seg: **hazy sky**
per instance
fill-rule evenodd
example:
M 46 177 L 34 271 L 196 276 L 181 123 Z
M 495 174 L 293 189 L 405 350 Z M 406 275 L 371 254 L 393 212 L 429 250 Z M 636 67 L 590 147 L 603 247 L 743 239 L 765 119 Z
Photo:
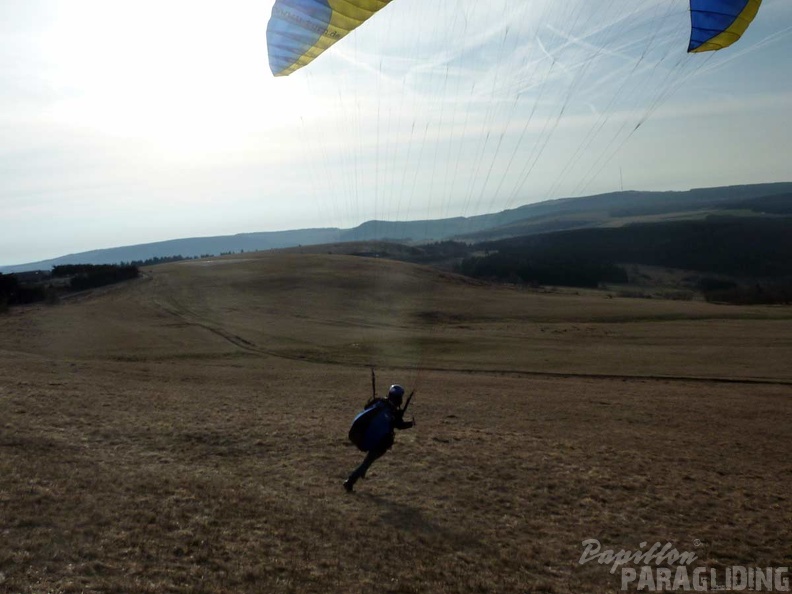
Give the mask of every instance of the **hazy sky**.
M 0 265 L 18 264 L 93 249 L 185 237 L 325 226 L 351 227 L 369 219 L 409 219 L 478 214 L 547 199 L 625 189 L 658 190 L 792 180 L 792 1 L 765 0 L 757 18 L 740 43 L 717 53 L 686 55 L 689 21 L 686 0 L 443 0 L 397 0 L 306 68 L 284 79 L 270 76 L 265 33 L 273 1 L 226 0 L 3 0 L 0 4 Z

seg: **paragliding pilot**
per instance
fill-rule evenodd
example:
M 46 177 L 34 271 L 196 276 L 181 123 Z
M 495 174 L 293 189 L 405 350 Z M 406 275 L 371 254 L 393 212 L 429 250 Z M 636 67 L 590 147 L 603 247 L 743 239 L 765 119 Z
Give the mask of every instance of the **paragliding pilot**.
M 349 438 L 360 450 L 367 453 L 365 459 L 349 476 L 343 484 L 347 492 L 352 492 L 355 484 L 359 478 L 365 478 L 367 472 L 372 463 L 387 452 L 394 443 L 394 429 L 409 429 L 415 425 L 415 421 L 404 421 L 403 416 L 406 411 L 414 392 L 410 394 L 403 409 L 402 404 L 405 392 L 402 386 L 395 384 L 390 387 L 386 398 L 378 398 L 374 389 L 374 395 L 366 404 L 363 411 L 356 416 L 349 431 Z M 374 388 L 374 374 L 372 369 L 372 383 Z

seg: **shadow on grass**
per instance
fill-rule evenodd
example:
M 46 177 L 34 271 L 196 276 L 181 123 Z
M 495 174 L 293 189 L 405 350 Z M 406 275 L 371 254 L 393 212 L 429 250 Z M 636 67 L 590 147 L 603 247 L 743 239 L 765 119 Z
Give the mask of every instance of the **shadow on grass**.
M 359 496 L 376 506 L 379 512 L 379 518 L 385 523 L 418 537 L 430 537 L 446 543 L 453 543 L 455 548 L 480 548 L 484 546 L 480 540 L 469 533 L 461 530 L 451 529 L 427 518 L 424 512 L 418 507 L 394 501 L 380 495 L 359 492 Z

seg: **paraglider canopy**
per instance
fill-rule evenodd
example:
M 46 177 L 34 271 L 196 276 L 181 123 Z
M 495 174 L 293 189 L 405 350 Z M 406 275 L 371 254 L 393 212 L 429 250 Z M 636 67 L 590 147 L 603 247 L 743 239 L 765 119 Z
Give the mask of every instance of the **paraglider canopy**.
M 304 196 L 340 228 L 373 221 L 353 237 L 364 240 L 394 220 L 444 220 L 451 216 L 469 217 L 509 210 L 533 200 L 577 196 L 613 189 L 616 179 L 623 188 L 622 165 L 629 171 L 647 171 L 657 148 L 648 137 L 668 121 L 663 137 L 692 130 L 681 125 L 680 113 L 709 112 L 713 85 L 731 85 L 731 77 L 717 78 L 720 65 L 771 44 L 767 23 L 758 44 L 740 40 L 733 51 L 708 51 L 735 32 L 759 7 L 758 0 L 618 0 L 610 2 L 539 0 L 449 0 L 441 2 L 418 0 L 273 0 L 267 34 L 271 69 L 281 79 L 273 82 L 273 102 L 261 111 L 295 117 L 288 129 L 295 143 L 293 156 L 315 187 Z M 409 235 L 412 241 L 436 240 L 441 234 L 432 222 Z M 693 19 L 695 44 L 706 56 L 686 55 Z M 629 141 L 642 144 L 642 151 L 622 151 Z M 670 148 L 676 157 L 689 148 L 678 142 Z M 274 101 L 289 96 L 288 110 Z
M 758 12 L 762 0 L 690 0 L 691 20 L 691 36 L 688 51 L 693 53 L 719 50 L 729 46 L 738 40 L 750 24 Z
M 392 0 L 276 0 L 267 29 L 267 39 L 270 68 L 274 76 L 286 76 L 310 63 L 327 49 L 389 4 Z M 690 0 L 691 32 L 688 52 L 700 52 L 720 50 L 736 42 L 745 31 L 757 13 L 762 0 Z
M 392 0 L 277 0 L 273 7 L 272 15 L 267 28 L 267 37 L 270 67 L 274 76 L 285 76 L 306 65 L 331 46 L 388 4 Z

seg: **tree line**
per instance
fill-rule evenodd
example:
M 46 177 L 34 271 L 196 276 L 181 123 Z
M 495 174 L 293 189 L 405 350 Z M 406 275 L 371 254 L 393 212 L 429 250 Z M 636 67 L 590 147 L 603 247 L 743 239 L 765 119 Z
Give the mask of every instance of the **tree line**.
M 60 294 L 96 288 L 136 278 L 140 275 L 138 266 L 126 265 L 100 265 L 78 264 L 54 266 L 50 273 L 38 271 L 32 273 L 4 274 L 0 273 L 0 310 L 4 310 L 11 306 L 30 304 L 46 300 L 57 301 Z
M 568 255 L 527 254 L 516 251 L 500 251 L 480 256 L 471 256 L 463 259 L 456 267 L 456 272 L 476 278 L 537 286 L 546 285 L 595 288 L 604 283 L 626 283 L 628 279 L 626 271 L 621 267 L 609 262 L 593 260 L 584 256 Z
M 603 283 L 628 283 L 623 265 L 636 264 L 690 271 L 705 276 L 695 288 L 709 301 L 739 304 L 792 304 L 792 218 L 783 216 L 772 219 L 713 216 L 704 220 L 632 225 L 619 228 L 580 229 L 483 242 L 469 246 L 470 254 L 457 265 L 457 272 L 478 278 L 518 283 L 588 287 L 595 287 Z M 784 201 L 767 201 L 761 207 L 782 212 L 789 207 Z

